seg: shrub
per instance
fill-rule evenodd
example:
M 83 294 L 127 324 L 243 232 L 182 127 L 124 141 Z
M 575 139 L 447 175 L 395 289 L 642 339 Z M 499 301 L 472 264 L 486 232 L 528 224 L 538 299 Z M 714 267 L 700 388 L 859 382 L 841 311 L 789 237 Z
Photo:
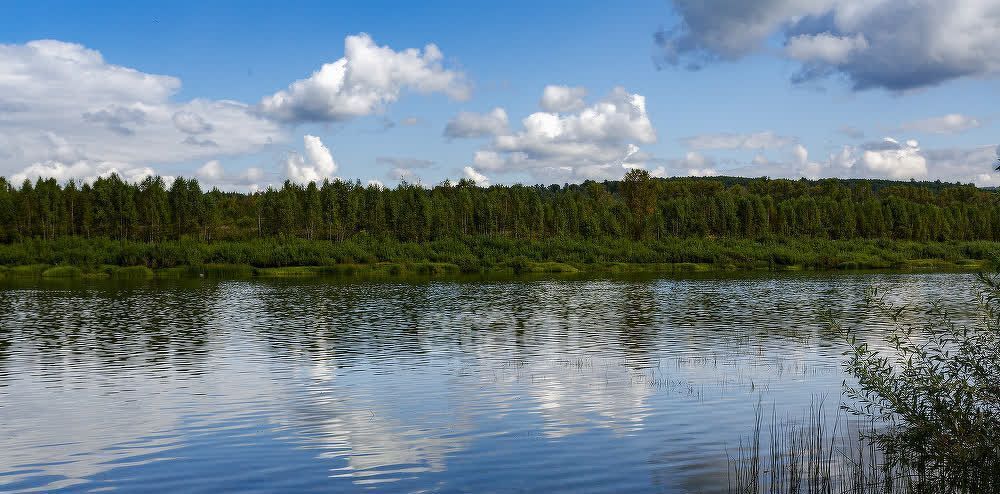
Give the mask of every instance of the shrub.
M 846 368 L 857 380 L 857 385 L 846 388 L 847 408 L 851 413 L 884 423 L 885 428 L 873 434 L 873 439 L 889 457 L 919 474 L 918 488 L 933 491 L 939 486 L 950 492 L 996 492 L 1000 478 L 1000 277 L 979 275 L 983 286 L 979 305 L 980 315 L 968 325 L 957 325 L 946 310 L 937 305 L 915 310 L 924 320 L 918 324 L 905 323 L 903 316 L 915 309 L 895 306 L 879 290 L 870 290 L 867 299 L 869 304 L 887 318 L 893 330 L 887 340 L 889 351 L 877 350 L 860 340 L 855 332 L 848 333 L 852 348 Z

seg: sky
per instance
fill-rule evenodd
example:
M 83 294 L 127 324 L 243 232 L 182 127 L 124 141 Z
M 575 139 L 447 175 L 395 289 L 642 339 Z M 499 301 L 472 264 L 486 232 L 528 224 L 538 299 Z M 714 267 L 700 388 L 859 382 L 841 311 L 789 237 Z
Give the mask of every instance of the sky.
M 251 192 L 282 183 L 341 178 L 394 186 L 402 180 L 428 185 L 467 177 L 481 184 L 564 183 L 621 178 L 630 168 L 645 168 L 654 176 L 853 177 L 955 181 L 1000 186 L 1000 173 L 993 170 L 1000 147 L 1000 0 L 637 0 L 613 6 L 607 2 L 363 2 L 86 2 L 38 0 L 0 3 L 0 174 L 16 182 L 39 177 L 87 180 L 113 173 L 135 182 L 148 175 L 197 177 L 204 186 Z

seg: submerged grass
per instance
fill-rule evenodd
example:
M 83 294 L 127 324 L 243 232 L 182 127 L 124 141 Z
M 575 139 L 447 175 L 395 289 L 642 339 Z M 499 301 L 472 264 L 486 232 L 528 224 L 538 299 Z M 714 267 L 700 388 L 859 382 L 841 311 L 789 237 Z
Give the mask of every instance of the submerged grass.
M 765 428 L 765 413 L 762 405 L 757 404 L 754 428 L 748 436 L 742 438 L 735 453 L 729 456 L 729 492 L 735 494 L 836 494 L 840 493 L 877 494 L 931 494 L 960 493 L 975 494 L 1000 492 L 1000 478 L 996 477 L 997 465 L 985 463 L 970 471 L 962 482 L 944 480 L 936 471 L 909 458 L 903 458 L 886 451 L 875 438 L 881 432 L 874 422 L 853 420 L 851 416 L 838 412 L 832 419 L 823 412 L 823 400 L 814 398 L 805 417 L 779 419 L 773 408 Z

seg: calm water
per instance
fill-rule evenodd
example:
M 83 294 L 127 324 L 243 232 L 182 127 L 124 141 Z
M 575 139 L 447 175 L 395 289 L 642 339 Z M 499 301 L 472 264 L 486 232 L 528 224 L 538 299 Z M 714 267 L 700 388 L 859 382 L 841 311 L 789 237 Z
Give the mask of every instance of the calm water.
M 802 414 L 814 396 L 827 394 L 826 406 L 835 411 L 843 381 L 841 336 L 824 331 L 822 312 L 831 309 L 876 342 L 885 330 L 858 311 L 865 288 L 874 284 L 887 288 L 901 301 L 966 304 L 976 292 L 973 274 L 814 274 L 682 279 L 380 283 L 212 281 L 0 285 L 0 491 L 219 491 L 552 492 L 724 492 L 727 487 L 727 455 L 752 428 L 755 403 L 775 404 L 778 414 Z

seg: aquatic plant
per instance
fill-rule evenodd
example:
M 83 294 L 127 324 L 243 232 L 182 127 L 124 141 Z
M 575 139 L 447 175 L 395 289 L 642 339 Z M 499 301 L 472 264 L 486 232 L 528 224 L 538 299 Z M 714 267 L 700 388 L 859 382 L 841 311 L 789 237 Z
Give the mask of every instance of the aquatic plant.
M 867 424 L 850 433 L 838 435 L 839 416 L 831 429 L 813 406 L 806 422 L 771 422 L 770 437 L 761 437 L 761 409 L 758 404 L 756 428 L 731 459 L 730 492 L 813 493 L 851 492 L 912 493 L 979 493 L 1000 492 L 1000 276 L 980 274 L 981 290 L 976 317 L 960 325 L 949 311 L 936 303 L 928 307 L 897 306 L 884 291 L 873 288 L 867 292 L 866 305 L 888 322 L 890 331 L 882 350 L 867 341 L 859 330 L 844 330 L 834 319 L 832 329 L 844 331 L 850 345 L 844 365 L 853 382 L 846 381 L 841 410 L 854 418 L 844 423 Z M 769 456 L 761 457 L 762 446 Z
M 983 492 L 997 489 L 1000 482 L 1000 329 L 1000 277 L 980 274 L 982 286 L 977 317 L 966 324 L 957 324 L 949 311 L 936 304 L 926 308 L 897 307 L 879 289 L 870 290 L 867 298 L 869 305 L 890 320 L 892 331 L 887 339 L 889 351 L 879 351 L 860 339 L 856 331 L 849 332 L 851 349 L 848 353 L 847 370 L 858 382 L 846 388 L 845 409 L 856 415 L 867 417 L 885 426 L 871 437 L 889 456 L 915 472 L 914 481 L 919 489 L 955 492 Z M 906 314 L 921 316 L 918 322 L 912 324 Z

